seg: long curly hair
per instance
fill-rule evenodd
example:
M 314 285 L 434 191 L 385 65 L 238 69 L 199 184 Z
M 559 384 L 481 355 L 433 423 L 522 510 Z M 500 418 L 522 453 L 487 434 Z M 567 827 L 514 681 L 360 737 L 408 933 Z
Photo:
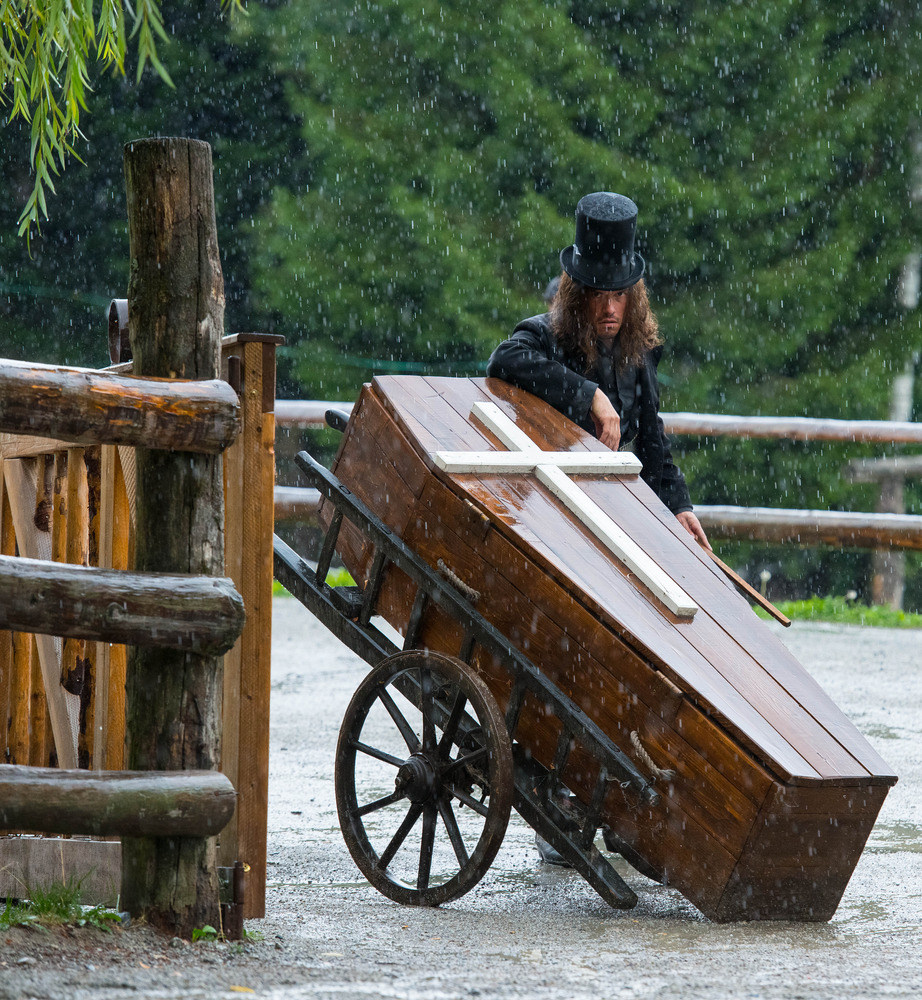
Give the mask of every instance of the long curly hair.
M 584 374 L 592 370 L 598 358 L 597 337 L 589 318 L 590 288 L 576 281 L 563 271 L 557 292 L 550 305 L 550 321 L 555 337 L 563 349 L 576 356 L 582 363 Z M 659 334 L 658 324 L 650 306 L 644 282 L 642 278 L 628 290 L 628 300 L 618 336 L 621 349 L 621 367 L 641 364 L 645 354 L 663 342 Z

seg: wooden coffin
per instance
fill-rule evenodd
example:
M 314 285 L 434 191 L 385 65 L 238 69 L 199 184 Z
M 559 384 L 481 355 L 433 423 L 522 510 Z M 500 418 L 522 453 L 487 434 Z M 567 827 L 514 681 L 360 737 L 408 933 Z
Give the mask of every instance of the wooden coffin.
M 643 582 L 532 473 L 444 472 L 435 459 L 443 452 L 508 450 L 472 412 L 475 402 L 493 402 L 542 450 L 584 453 L 610 450 L 541 401 L 498 380 L 382 376 L 362 390 L 334 464 L 333 472 L 425 560 L 464 582 L 480 611 L 595 721 L 618 748 L 647 770 L 630 736 L 634 731 L 655 765 L 676 773 L 659 787 L 662 801 L 650 807 L 616 786 L 606 800 L 605 819 L 617 835 L 712 920 L 775 919 L 828 920 L 834 912 L 890 786 L 897 780 L 893 772 L 637 475 L 575 474 L 570 477 L 690 597 L 695 610 L 671 611 L 655 582 Z M 542 705 L 527 702 L 515 736 L 547 768 L 553 761 L 560 726 Z M 414 593 L 406 577 L 392 568 L 381 587 L 376 608 L 395 628 L 406 629 Z M 420 645 L 457 655 L 462 639 L 459 626 L 435 609 L 423 622 Z M 359 534 L 344 528 L 338 545 L 345 564 L 360 583 L 366 578 L 371 555 Z M 503 708 L 509 680 L 486 653 L 477 651 L 474 661 Z M 596 780 L 574 752 L 562 778 L 584 801 Z

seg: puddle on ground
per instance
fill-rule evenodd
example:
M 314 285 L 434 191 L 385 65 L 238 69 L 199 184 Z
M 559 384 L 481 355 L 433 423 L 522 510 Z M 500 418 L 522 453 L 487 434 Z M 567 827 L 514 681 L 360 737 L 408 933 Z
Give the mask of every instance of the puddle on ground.
M 884 724 L 872 724 L 861 727 L 864 735 L 873 738 L 889 740 L 898 740 L 903 739 L 912 734 L 892 727 Z
M 878 823 L 875 827 L 867 844 L 865 850 L 873 854 L 906 852 L 915 853 L 922 853 L 922 828 L 918 824 L 904 823 L 884 824 Z
M 329 889 L 364 889 L 371 888 L 371 884 L 366 880 L 361 879 L 354 881 L 319 881 L 297 882 L 266 882 L 266 889 L 297 888 L 308 890 Z

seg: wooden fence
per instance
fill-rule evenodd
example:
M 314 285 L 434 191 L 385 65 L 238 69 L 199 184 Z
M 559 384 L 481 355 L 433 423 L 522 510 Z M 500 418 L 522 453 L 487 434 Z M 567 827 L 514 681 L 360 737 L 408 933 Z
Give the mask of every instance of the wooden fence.
M 282 337 L 250 334 L 222 338 L 223 374 L 239 388 L 240 433 L 224 453 L 225 511 L 225 569 L 246 606 L 246 626 L 224 660 L 222 769 L 238 792 L 237 810 L 219 837 L 219 861 L 226 867 L 241 859 L 249 866 L 246 917 L 264 915 L 270 670 L 274 449 L 275 350 Z M 54 610 L 56 636 L 28 632 L 24 622 L 6 622 L 20 631 L 0 631 L 0 744 L 6 764 L 119 771 L 125 767 L 125 679 L 129 636 L 110 635 L 106 642 L 63 636 L 65 614 L 45 585 L 41 607 L 10 578 L 32 609 L 47 616 Z M 0 433 L 0 555 L 124 571 L 132 565 L 136 493 L 134 449 L 130 444 L 79 444 L 54 438 Z M 31 868 L 16 864 L 17 877 L 36 877 L 49 865 L 60 873 L 62 848 L 70 859 L 67 869 L 80 870 L 82 858 L 91 858 L 97 885 L 119 869 L 117 841 L 107 851 L 76 841 L 30 845 Z M 188 640 L 198 614 L 187 589 L 173 580 L 153 600 L 176 623 L 185 623 L 182 635 Z M 0 386 L 11 372 L 45 371 L 53 379 L 94 373 L 1 362 Z M 0 870 L 9 851 L 22 858 L 24 845 L 0 842 Z M 109 614 L 109 633 L 127 627 L 126 615 Z M 76 582 L 87 615 L 89 580 L 78 578 Z M 130 375 L 130 361 L 97 374 Z M 159 408 L 147 421 L 166 421 L 167 407 Z M 238 397 L 231 385 L 220 383 L 236 407 Z M 12 889 L 0 874 L 0 897 Z M 134 412 L 139 398 L 124 397 Z M 11 418 L 0 402 L 0 420 Z M 4 600 L 3 576 L 0 572 L 0 603 Z M 16 610 L 7 599 L 7 615 Z M 174 385 L 167 390 L 180 398 Z
M 200 863 L 218 895 L 214 863 L 248 868 L 246 910 L 236 916 L 263 916 L 265 891 L 273 524 L 275 353 L 280 337 L 245 334 L 221 339 L 223 288 L 215 238 L 210 149 L 188 140 L 149 140 L 126 147 L 132 260 L 132 342 L 144 351 L 140 374 L 211 371 L 194 382 L 130 377 L 137 361 L 97 372 L 0 361 L 0 629 L 0 738 L 0 827 L 130 838 L 120 853 L 118 841 L 60 839 L 9 833 L 0 840 L 0 896 L 22 892 L 2 880 L 38 881 L 52 862 L 52 875 L 85 874 L 88 862 L 135 885 L 175 856 L 174 890 L 184 880 L 191 896 L 202 895 L 189 874 Z M 199 745 L 196 719 L 178 718 L 159 693 L 163 689 L 205 712 L 199 692 L 175 687 L 192 672 L 207 686 L 223 676 L 209 719 L 217 719 L 218 744 L 202 729 L 203 764 L 168 733 L 173 720 Z M 156 549 L 196 544 L 206 576 L 164 576 Z M 214 480 L 215 511 L 196 510 L 196 494 L 175 484 Z M 190 933 L 191 905 L 158 911 L 182 933 Z M 112 354 L 125 350 L 128 309 L 114 302 L 117 335 Z M 175 651 L 183 660 L 143 659 L 144 647 Z M 125 712 L 144 729 L 147 699 L 158 722 L 138 737 Z M 173 520 L 189 522 L 189 542 L 176 541 Z M 181 844 L 190 840 L 210 845 L 196 860 Z M 160 887 L 137 897 L 157 911 Z M 173 485 L 159 491 L 142 488 L 160 479 Z M 222 772 L 185 771 L 215 763 Z M 161 572 L 136 572 L 144 548 L 144 566 Z M 185 661 L 186 671 L 159 669 Z M 184 339 L 172 360 L 173 338 Z M 221 830 L 216 856 L 211 836 Z M 223 465 L 208 464 L 223 451 Z

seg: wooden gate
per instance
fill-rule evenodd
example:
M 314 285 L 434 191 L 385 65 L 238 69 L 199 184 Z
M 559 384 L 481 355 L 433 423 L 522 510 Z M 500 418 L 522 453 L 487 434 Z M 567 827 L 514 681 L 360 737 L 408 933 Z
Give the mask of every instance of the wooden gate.
M 241 636 L 225 658 L 224 672 L 222 769 L 238 791 L 237 813 L 219 837 L 219 864 L 230 867 L 239 859 L 249 866 L 244 917 L 264 916 L 265 896 L 271 622 L 274 449 L 275 350 L 282 337 L 246 333 L 222 339 L 223 375 L 239 393 L 243 430 L 224 456 L 226 528 L 224 568 L 244 600 L 248 620 Z M 104 568 L 132 568 L 135 491 L 134 448 L 120 445 L 79 446 L 45 438 L 0 433 L 0 554 Z M 0 631 L 0 762 L 46 767 L 122 770 L 124 766 L 126 646 L 85 640 Z M 18 894 L 22 882 L 95 870 L 93 885 L 118 884 L 120 843 L 10 835 L 0 839 L 0 897 Z M 107 370 L 130 374 L 131 362 Z

